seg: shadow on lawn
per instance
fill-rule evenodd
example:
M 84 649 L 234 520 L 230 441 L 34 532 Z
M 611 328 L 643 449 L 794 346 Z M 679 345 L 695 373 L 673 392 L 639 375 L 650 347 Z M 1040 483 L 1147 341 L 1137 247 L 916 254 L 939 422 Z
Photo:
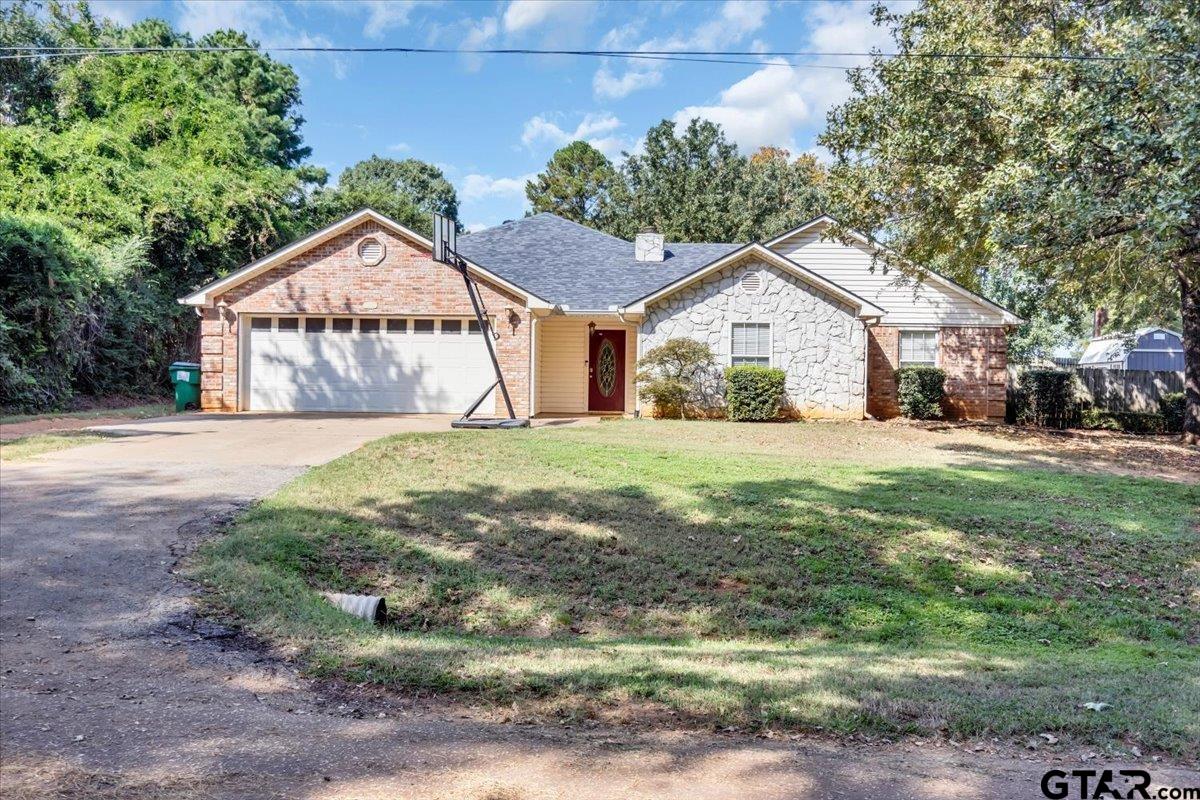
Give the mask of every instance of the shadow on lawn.
M 385 591 L 399 625 L 490 633 L 566 632 L 642 636 L 781 636 L 812 635 L 866 642 L 946 640 L 975 644 L 1048 639 L 1061 643 L 1170 639 L 1179 633 L 1196 642 L 1200 620 L 1162 602 L 1163 595 L 1186 596 L 1188 576 L 1171 567 L 1195 558 L 1195 544 L 1182 525 L 1187 505 L 1150 507 L 1147 487 L 1125 480 L 1073 477 L 1072 484 L 1090 484 L 1093 494 L 1080 497 L 1007 472 L 908 469 L 873 471 L 854 489 L 798 480 L 715 482 L 686 487 L 696 501 L 682 511 L 635 485 L 599 490 L 530 489 L 508 493 L 485 485 L 437 491 L 403 490 L 397 502 L 364 497 L 353 514 L 315 510 L 304 513 L 309 530 L 329 532 L 330 542 L 306 567 L 323 589 Z
M 1200 690 L 1179 653 L 1200 626 L 1184 603 L 1169 607 L 1164 597 L 1186 597 L 1189 576 L 1174 565 L 1191 563 L 1197 555 L 1185 523 L 1196 496 L 1189 489 L 1124 479 L 982 470 L 880 469 L 839 485 L 818 479 L 712 480 L 677 487 L 690 499 L 669 501 L 633 484 L 604 489 L 505 489 L 488 485 L 398 492 L 398 499 L 356 498 L 350 512 L 288 506 L 283 526 L 270 506 L 250 513 L 221 551 L 283 568 L 311 588 L 385 592 L 393 615 L 390 630 L 331 637 L 321 661 L 354 680 L 477 692 L 503 700 L 520 695 L 542 698 L 566 710 L 647 699 L 701 718 L 733 723 L 820 726 L 836 730 L 926 731 L 948 729 L 963 736 L 1065 730 L 1093 737 L 1135 734 L 1163 747 L 1196 740 Z M 1104 715 L 1083 713 L 1081 704 L 1099 698 L 1121 698 L 1120 707 Z

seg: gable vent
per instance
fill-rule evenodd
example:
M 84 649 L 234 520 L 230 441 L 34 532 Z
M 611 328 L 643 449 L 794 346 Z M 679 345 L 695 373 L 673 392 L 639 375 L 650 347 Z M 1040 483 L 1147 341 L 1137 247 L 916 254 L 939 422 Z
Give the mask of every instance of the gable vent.
M 372 237 L 369 237 L 362 240 L 358 246 L 358 254 L 361 260 L 365 265 L 372 266 L 376 265 L 382 261 L 385 253 L 385 249 L 383 244 L 379 240 Z
M 762 283 L 761 274 L 757 272 L 747 272 L 742 277 L 740 283 L 741 289 L 748 294 L 756 294 L 761 291 Z

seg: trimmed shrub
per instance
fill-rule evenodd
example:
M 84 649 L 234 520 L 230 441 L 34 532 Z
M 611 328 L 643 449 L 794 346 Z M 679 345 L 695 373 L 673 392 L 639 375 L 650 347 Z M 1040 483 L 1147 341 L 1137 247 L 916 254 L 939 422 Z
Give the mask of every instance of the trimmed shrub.
M 1185 395 L 1182 391 L 1164 394 L 1160 399 L 1159 408 L 1164 422 L 1166 432 L 1182 432 L 1186 406 Z
M 674 338 L 646 352 L 637 364 L 639 370 L 635 378 L 640 397 L 653 405 L 656 416 L 675 416 L 686 418 L 688 407 L 703 400 L 703 387 L 705 376 L 713 365 L 714 357 L 708 345 L 689 338 Z
M 895 373 L 897 384 L 897 397 L 901 414 L 907 418 L 924 420 L 941 418 L 944 395 L 945 371 L 939 368 L 926 366 L 913 366 L 897 369 Z
M 1133 412 L 1116 412 L 1093 408 L 1086 408 L 1082 414 L 1082 427 L 1089 429 L 1101 429 L 1140 434 L 1160 434 L 1168 431 L 1164 415 L 1155 413 Z
M 1075 413 L 1074 374 L 1057 370 L 1037 369 L 1024 372 L 1020 380 L 1021 405 L 1017 421 L 1025 424 L 1062 429 L 1068 426 Z
M 725 395 L 728 418 L 737 421 L 762 421 L 773 420 L 778 416 L 783 396 L 786 376 L 783 370 L 758 366 L 736 366 L 725 369 L 726 390 Z

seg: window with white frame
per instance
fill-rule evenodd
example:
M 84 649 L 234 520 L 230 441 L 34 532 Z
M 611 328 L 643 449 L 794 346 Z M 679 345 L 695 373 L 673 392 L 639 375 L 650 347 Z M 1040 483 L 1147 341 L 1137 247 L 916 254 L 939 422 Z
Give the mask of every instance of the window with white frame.
M 900 366 L 935 366 L 937 354 L 937 331 L 900 331 Z
M 731 327 L 731 366 L 749 365 L 754 366 L 770 366 L 771 329 L 769 323 L 742 323 L 734 322 Z

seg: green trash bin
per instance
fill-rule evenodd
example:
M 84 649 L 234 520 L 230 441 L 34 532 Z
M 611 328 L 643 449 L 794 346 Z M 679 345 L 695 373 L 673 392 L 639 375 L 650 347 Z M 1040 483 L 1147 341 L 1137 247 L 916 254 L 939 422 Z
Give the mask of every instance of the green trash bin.
M 181 412 L 189 408 L 200 409 L 200 364 L 191 362 L 175 362 L 170 365 L 170 379 L 174 387 L 176 412 Z

